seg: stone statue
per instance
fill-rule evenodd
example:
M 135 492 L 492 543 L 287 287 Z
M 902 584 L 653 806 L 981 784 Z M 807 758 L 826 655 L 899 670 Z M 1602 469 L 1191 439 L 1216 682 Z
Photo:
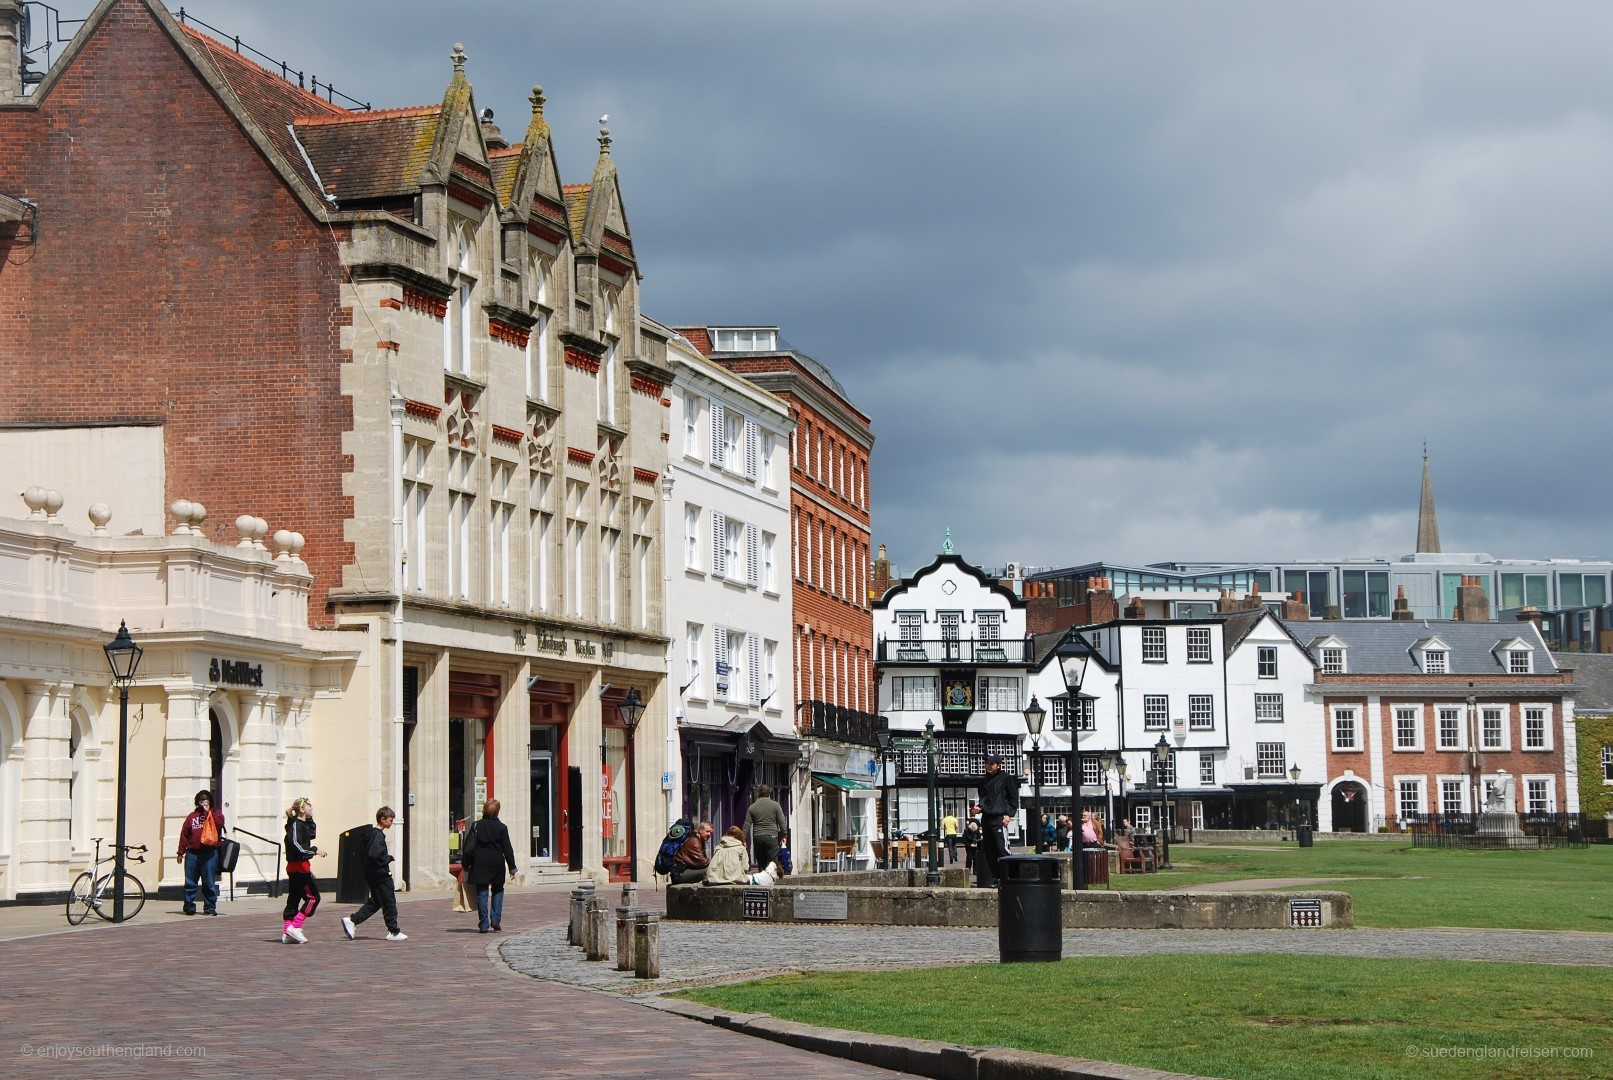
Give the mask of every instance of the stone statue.
M 1511 809 L 1512 779 L 1505 770 L 1498 770 L 1495 778 L 1488 786 L 1489 792 L 1486 804 L 1486 812 L 1506 812 Z

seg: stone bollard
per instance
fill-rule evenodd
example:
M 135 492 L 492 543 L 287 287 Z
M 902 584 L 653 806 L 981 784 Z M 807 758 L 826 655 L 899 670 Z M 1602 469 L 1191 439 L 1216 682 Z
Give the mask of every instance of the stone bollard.
M 633 926 L 636 909 L 630 906 L 620 906 L 616 909 L 616 947 L 617 955 L 616 970 L 623 971 L 634 970 Z
M 593 896 L 594 888 L 593 883 L 588 883 L 571 890 L 567 945 L 581 946 L 583 943 L 585 903 Z
M 601 899 L 594 898 L 588 901 L 586 913 L 587 930 L 585 934 L 585 958 L 590 961 L 600 961 L 609 959 L 609 932 L 607 903 Z
M 620 906 L 630 908 L 637 908 L 637 885 L 632 882 L 624 882 L 621 888 Z
M 635 977 L 643 979 L 656 979 L 660 978 L 659 957 L 659 914 L 639 910 L 634 917 L 634 965 Z

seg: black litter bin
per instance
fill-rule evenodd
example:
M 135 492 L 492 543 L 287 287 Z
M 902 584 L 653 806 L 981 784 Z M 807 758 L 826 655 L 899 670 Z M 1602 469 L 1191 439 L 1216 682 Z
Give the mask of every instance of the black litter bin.
M 999 861 L 998 908 L 1000 962 L 1050 962 L 1060 960 L 1062 955 L 1062 926 L 1060 861 L 1056 856 L 1036 855 L 1006 856 Z
M 343 904 L 362 903 L 370 896 L 365 873 L 365 854 L 370 826 L 351 829 L 340 834 L 338 843 L 337 888 L 336 901 Z
M 1314 831 L 1312 826 L 1306 825 L 1301 825 L 1296 827 L 1295 832 L 1297 841 L 1299 847 L 1312 847 L 1314 842 Z

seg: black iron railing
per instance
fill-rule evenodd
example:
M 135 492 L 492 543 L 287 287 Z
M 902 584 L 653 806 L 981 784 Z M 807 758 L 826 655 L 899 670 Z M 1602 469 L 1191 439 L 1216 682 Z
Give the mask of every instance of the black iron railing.
M 273 847 L 275 855 L 271 870 L 265 879 L 269 884 L 269 895 L 278 898 L 279 890 L 282 844 L 238 826 L 231 826 L 231 834 L 247 836 Z M 254 867 L 261 873 L 260 854 L 243 845 L 242 856 L 249 855 L 254 859 Z M 230 874 L 230 899 L 234 901 L 234 891 L 235 875 L 233 870 Z
M 803 711 L 802 728 L 803 735 L 871 746 L 875 744 L 874 734 L 880 720 L 877 715 L 850 709 L 827 702 L 810 700 Z
M 1401 814 L 1397 822 L 1400 828 L 1412 835 L 1414 847 L 1455 847 L 1489 849 L 1513 849 L 1588 846 L 1583 817 L 1579 814 L 1535 812 L 1515 815 L 1490 813 Z
M 261 66 L 270 70 L 278 69 L 280 76 L 289 82 L 294 75 L 299 88 L 308 89 L 317 97 L 323 88 L 328 101 L 334 102 L 335 97 L 342 97 L 351 111 L 371 111 L 370 103 L 360 101 L 335 89 L 329 82 L 323 83 L 314 76 L 305 81 L 305 73 L 291 68 L 287 62 L 275 59 L 244 43 L 238 35 L 232 36 L 200 20 L 181 7 L 175 15 L 181 24 L 195 26 L 207 31 L 222 43 L 231 45 L 237 54 L 249 53 L 259 61 Z

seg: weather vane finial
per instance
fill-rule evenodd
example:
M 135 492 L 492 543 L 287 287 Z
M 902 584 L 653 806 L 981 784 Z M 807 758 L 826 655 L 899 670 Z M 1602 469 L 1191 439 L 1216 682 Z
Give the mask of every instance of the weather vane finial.
M 945 536 L 942 553 L 945 555 L 952 555 L 955 551 L 951 535 L 950 527 L 946 527 Z
M 451 54 L 451 58 L 455 71 L 461 73 L 464 71 L 465 62 L 468 58 L 464 50 L 462 43 L 455 43 Z

